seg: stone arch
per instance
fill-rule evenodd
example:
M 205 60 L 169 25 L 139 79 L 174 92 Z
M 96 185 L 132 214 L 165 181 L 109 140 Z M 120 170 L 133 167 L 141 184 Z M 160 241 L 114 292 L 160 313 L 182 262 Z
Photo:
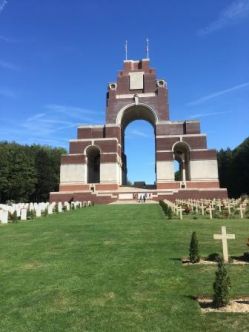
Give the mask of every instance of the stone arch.
M 141 103 L 135 104 L 137 103 L 131 103 L 122 108 L 118 113 L 116 119 L 116 124 L 120 125 L 123 130 L 127 127 L 129 123 L 135 120 L 143 120 L 147 121 L 153 125 L 154 128 L 158 121 L 158 117 L 155 111 L 149 106 L 145 104 Z
M 87 156 L 87 150 L 92 147 L 96 147 L 100 152 L 101 155 L 102 151 L 100 147 L 98 146 L 100 145 L 94 144 L 90 144 L 86 146 L 83 152 L 84 155 Z
M 178 181 L 187 182 L 185 181 L 190 181 L 190 148 L 188 144 L 184 142 L 180 141 L 175 143 L 172 148 L 174 159 L 175 160 L 179 163 L 179 172 L 180 172 Z
M 158 121 L 158 117 L 155 111 L 149 106 L 145 104 L 141 103 L 134 103 L 127 105 L 121 109 L 118 113 L 116 120 L 116 124 L 120 125 L 121 131 L 121 139 L 122 161 L 122 184 L 127 184 L 127 161 L 125 151 L 125 131 L 128 125 L 132 122 L 138 120 L 143 120 L 151 124 L 154 130 L 154 134 L 155 144 L 156 146 L 156 138 L 155 133 L 156 125 Z
M 90 145 L 85 149 L 85 153 L 87 158 L 87 183 L 99 183 L 100 181 L 100 152 L 101 152 L 98 146 L 94 145 Z

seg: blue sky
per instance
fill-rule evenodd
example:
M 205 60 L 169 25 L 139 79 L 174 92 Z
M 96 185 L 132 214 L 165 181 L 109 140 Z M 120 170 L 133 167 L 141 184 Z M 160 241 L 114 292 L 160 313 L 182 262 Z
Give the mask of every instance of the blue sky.
M 121 1 L 107 0 L 75 1 L 55 0 L 0 0 L 0 140 L 7 140 L 30 144 L 35 143 L 67 147 L 69 138 L 75 138 L 77 124 L 104 124 L 106 86 L 108 82 L 115 81 L 117 72 L 121 69 L 124 58 L 124 42 L 128 39 L 128 57 L 133 60 L 145 57 L 145 38 L 150 38 L 150 54 L 151 64 L 157 71 L 158 77 L 166 79 L 169 88 L 170 120 L 200 119 L 202 131 L 208 135 L 208 147 L 217 149 L 229 147 L 233 148 L 248 136 L 249 106 L 249 0 L 211 0 L 207 1 L 193 0 Z M 150 125 L 141 120 L 130 124 L 126 131 L 126 150 L 128 157 L 129 179 L 154 182 L 154 150 L 153 131 Z

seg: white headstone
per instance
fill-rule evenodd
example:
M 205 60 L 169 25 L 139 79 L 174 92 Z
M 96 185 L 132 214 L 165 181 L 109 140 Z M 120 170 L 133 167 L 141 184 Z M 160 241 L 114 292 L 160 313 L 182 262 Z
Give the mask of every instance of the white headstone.
M 49 215 L 53 214 L 53 205 L 52 204 L 48 206 L 48 213 Z
M 1 213 L 1 217 L 0 218 L 2 219 L 0 220 L 2 224 L 7 224 L 8 222 L 8 211 L 4 210 L 0 210 L 2 211 Z
M 22 208 L 21 211 L 21 216 L 20 214 L 21 220 L 27 220 L 27 209 L 26 208 Z
M 41 209 L 38 207 L 36 207 L 35 210 L 36 217 L 41 217 Z
M 58 204 L 58 211 L 59 213 L 63 212 L 62 205 L 62 204 L 60 201 Z

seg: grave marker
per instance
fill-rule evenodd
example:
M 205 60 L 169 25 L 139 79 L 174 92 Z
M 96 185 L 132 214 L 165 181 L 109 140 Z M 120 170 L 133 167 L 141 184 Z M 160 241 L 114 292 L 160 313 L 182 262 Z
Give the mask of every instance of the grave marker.
M 25 220 L 27 220 L 27 209 L 26 208 L 22 208 L 21 210 L 20 219 L 24 221 Z
M 235 239 L 235 234 L 227 234 L 226 232 L 226 228 L 227 227 L 223 226 L 221 228 L 221 234 L 214 234 L 213 237 L 216 240 L 222 240 L 222 244 L 223 254 L 224 262 L 227 263 L 228 263 L 228 249 L 227 240 L 230 239 Z

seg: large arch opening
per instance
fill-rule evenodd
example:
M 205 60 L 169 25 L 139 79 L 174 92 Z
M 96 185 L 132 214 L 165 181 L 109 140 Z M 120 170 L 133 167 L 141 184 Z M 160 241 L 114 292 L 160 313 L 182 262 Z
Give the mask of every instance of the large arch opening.
M 126 184 L 142 187 L 149 185 L 155 185 L 156 180 L 155 153 L 155 125 L 157 121 L 157 116 L 149 106 L 138 104 L 140 105 L 133 105 L 128 107 L 119 114 L 117 120 L 121 124 L 122 144 L 122 185 L 128 185 Z
M 185 182 L 190 180 L 190 151 L 188 145 L 183 142 L 180 142 L 175 144 L 173 148 L 174 158 L 175 177 L 175 181 L 181 181 Z
M 90 183 L 99 183 L 100 181 L 100 151 L 98 147 L 94 146 L 89 146 L 86 152 L 87 160 L 87 182 Z

